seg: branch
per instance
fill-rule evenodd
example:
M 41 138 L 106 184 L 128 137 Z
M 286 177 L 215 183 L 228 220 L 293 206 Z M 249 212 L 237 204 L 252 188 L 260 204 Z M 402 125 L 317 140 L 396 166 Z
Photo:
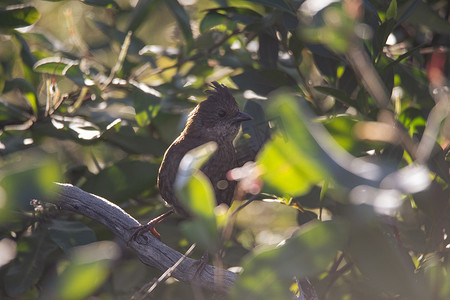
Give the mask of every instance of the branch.
M 59 197 L 58 202 L 59 207 L 63 210 L 74 212 L 98 221 L 109 228 L 115 235 L 119 237 L 125 242 L 129 241 L 128 246 L 136 252 L 140 260 L 145 264 L 163 271 L 163 272 L 172 267 L 182 258 L 182 254 L 164 244 L 152 235 L 148 233 L 143 234 L 141 238 L 136 241 L 129 239 L 134 231 L 130 229 L 141 224 L 118 206 L 105 199 L 86 192 L 72 185 L 57 183 L 59 188 L 58 193 Z M 172 272 L 172 276 L 180 281 L 192 284 L 210 290 L 223 293 L 227 291 L 236 280 L 237 276 L 235 273 L 209 265 L 208 264 L 200 274 L 195 275 L 199 262 L 190 258 L 185 257 L 182 261 Z

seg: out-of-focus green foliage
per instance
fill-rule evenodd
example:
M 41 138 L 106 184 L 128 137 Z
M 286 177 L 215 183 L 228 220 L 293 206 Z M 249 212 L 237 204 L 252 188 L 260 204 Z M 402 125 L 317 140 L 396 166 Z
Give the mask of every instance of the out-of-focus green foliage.
M 194 241 L 209 250 L 218 266 L 244 268 L 228 297 L 232 299 L 289 299 L 300 292 L 299 285 L 307 277 L 321 299 L 450 299 L 449 235 L 450 230 L 449 151 L 450 138 L 449 67 L 450 28 L 448 0 L 337 1 L 320 6 L 321 1 L 283 0 L 169 0 L 6 1 L 0 3 L 0 299 L 85 299 L 89 297 L 127 299 L 162 272 L 145 266 L 101 225 L 77 215 L 62 213 L 51 204 L 57 191 L 54 182 L 70 182 L 87 191 L 109 199 L 143 222 L 166 211 L 156 189 L 157 173 L 165 150 L 182 130 L 189 110 L 206 97 L 207 84 L 215 80 L 230 87 L 240 107 L 254 118 L 242 124 L 242 135 L 235 141 L 241 165 L 250 159 L 257 163 L 236 171 L 240 180 L 238 198 L 247 198 L 245 192 L 261 192 L 244 208 L 239 200 L 226 212 L 223 207 L 215 208 L 211 185 L 198 169 L 206 153 L 191 153 L 192 161 L 176 187 L 179 197 L 195 217 L 185 220 L 172 216 L 157 226 L 163 242 L 184 253 Z M 200 291 L 178 281 L 168 281 L 151 292 L 155 299 L 198 299 Z

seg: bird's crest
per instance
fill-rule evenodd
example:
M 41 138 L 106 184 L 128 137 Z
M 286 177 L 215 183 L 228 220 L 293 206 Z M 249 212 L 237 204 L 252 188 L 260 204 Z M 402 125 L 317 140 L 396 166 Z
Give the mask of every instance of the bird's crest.
M 232 95 L 230 91 L 226 86 L 214 81 L 209 85 L 212 89 L 205 91 L 208 96 L 208 98 L 211 98 L 219 101 L 223 101 L 235 103 L 234 97 Z

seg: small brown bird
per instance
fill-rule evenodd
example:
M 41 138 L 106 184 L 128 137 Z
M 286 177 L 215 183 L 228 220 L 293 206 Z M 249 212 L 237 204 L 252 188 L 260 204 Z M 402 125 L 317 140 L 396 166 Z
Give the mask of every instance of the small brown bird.
M 165 153 L 158 175 L 158 185 L 161 195 L 168 205 L 172 205 L 173 209 L 144 225 L 138 226 L 132 238 L 136 237 L 149 230 L 156 238 L 160 237 L 154 226 L 173 212 L 186 216 L 190 215 L 182 206 L 175 194 L 174 185 L 180 162 L 187 152 L 212 140 L 217 143 L 217 150 L 207 162 L 202 166 L 201 170 L 210 180 L 214 190 L 217 205 L 224 203 L 230 206 L 237 182 L 227 181 L 227 172 L 237 166 L 236 153 L 233 142 L 239 131 L 241 122 L 253 119 L 250 115 L 240 111 L 234 98 L 227 87 L 214 81 L 211 86 L 213 90 L 207 90 L 208 98 L 196 106 L 190 114 L 185 128 L 178 138 L 172 143 Z

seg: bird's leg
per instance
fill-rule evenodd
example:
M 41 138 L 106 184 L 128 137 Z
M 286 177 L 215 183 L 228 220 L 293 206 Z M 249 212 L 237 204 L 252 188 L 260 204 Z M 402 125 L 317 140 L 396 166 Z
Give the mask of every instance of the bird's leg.
M 194 274 L 194 279 L 198 278 L 200 275 L 204 270 L 208 263 L 209 257 L 208 250 L 205 251 L 205 252 L 199 260 L 195 262 L 194 263 L 192 266 L 197 265 L 197 268 Z
M 173 213 L 174 213 L 174 209 L 171 209 L 165 213 L 151 220 L 151 221 L 144 225 L 140 225 L 135 227 L 130 228 L 136 231 L 133 233 L 128 241 L 128 244 L 131 240 L 135 240 L 140 236 L 146 232 L 150 232 L 153 236 L 160 240 L 160 235 L 156 230 L 155 226 L 160 222 Z

